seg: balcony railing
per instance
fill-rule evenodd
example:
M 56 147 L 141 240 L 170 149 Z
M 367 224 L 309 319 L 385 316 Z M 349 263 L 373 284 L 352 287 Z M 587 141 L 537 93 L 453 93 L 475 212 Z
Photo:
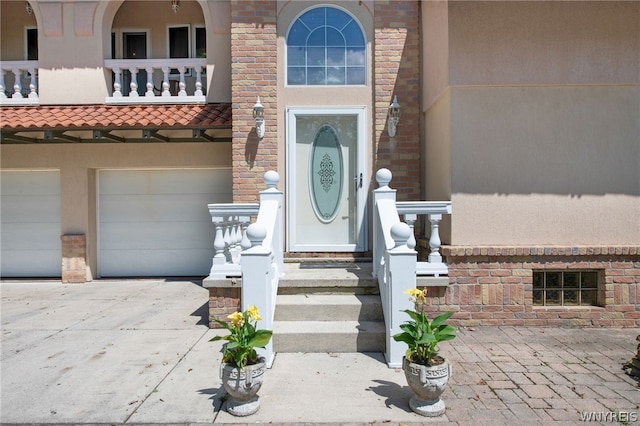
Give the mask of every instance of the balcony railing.
M 39 105 L 39 99 L 37 89 L 37 83 L 38 61 L 4 61 L 0 63 L 1 72 L 0 77 L 0 105 Z
M 206 68 L 206 59 L 202 58 L 168 58 L 166 59 L 127 59 L 105 60 L 105 68 L 112 71 L 112 94 L 104 101 L 108 104 L 173 103 L 206 103 L 203 79 Z

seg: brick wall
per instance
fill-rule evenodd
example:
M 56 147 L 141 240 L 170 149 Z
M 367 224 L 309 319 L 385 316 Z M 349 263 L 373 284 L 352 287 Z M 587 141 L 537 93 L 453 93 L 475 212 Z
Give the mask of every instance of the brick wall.
M 436 287 L 428 289 L 429 305 L 426 309 L 434 313 L 452 310 L 457 311 L 450 322 L 460 326 L 491 325 L 534 326 L 640 326 L 640 246 L 523 247 L 464 247 L 444 246 L 441 251 L 449 267 L 449 287 Z M 602 272 L 604 279 L 602 291 L 603 307 L 582 306 L 578 307 L 553 307 L 533 306 L 533 270 L 597 270 Z
M 86 239 L 85 235 L 61 235 L 61 242 L 62 262 L 61 279 L 63 283 L 84 283 L 87 281 L 86 252 Z
M 222 328 L 214 319 L 226 321 L 229 314 L 236 312 L 240 310 L 240 298 L 241 290 L 240 286 L 235 286 L 235 282 L 231 281 L 232 287 L 209 287 L 209 328 Z
M 374 170 L 385 167 L 393 171 L 393 185 L 398 191 L 398 200 L 413 200 L 420 199 L 421 166 L 420 129 L 420 53 L 419 36 L 420 2 L 401 0 L 382 1 L 376 0 L 374 4 L 374 66 L 373 75 L 375 102 L 375 128 L 374 147 L 375 159 Z M 401 107 L 401 114 L 396 136 L 392 139 L 387 135 L 386 125 L 388 108 L 395 94 Z
M 259 191 L 264 190 L 263 175 L 267 170 L 277 170 L 277 137 L 276 128 L 277 109 L 276 96 L 277 92 L 276 51 L 276 2 L 272 0 L 232 0 L 231 5 L 232 101 L 233 126 L 232 131 L 233 202 L 256 202 Z M 264 108 L 266 130 L 264 138 L 260 141 L 255 132 L 255 122 L 252 116 L 252 111 L 258 95 Z

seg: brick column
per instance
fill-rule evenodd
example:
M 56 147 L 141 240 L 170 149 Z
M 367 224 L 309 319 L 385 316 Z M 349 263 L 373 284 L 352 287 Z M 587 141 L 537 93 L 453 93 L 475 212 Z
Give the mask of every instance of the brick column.
M 272 0 L 231 0 L 232 101 L 233 117 L 232 140 L 233 202 L 256 202 L 260 190 L 264 189 L 263 178 L 264 172 L 277 169 L 277 105 L 276 101 L 277 87 L 277 61 L 276 2 Z M 266 131 L 263 139 L 259 139 L 256 134 L 252 110 L 258 95 L 264 108 Z
M 393 172 L 393 187 L 398 190 L 398 200 L 413 200 L 420 199 L 421 166 L 420 93 L 420 49 L 419 38 L 420 6 L 418 1 L 394 0 L 375 0 L 375 9 L 374 33 L 375 41 L 374 72 L 375 114 L 375 142 L 374 150 L 377 154 L 374 172 L 383 166 Z M 388 136 L 386 123 L 388 108 L 395 94 L 401 107 L 401 115 L 396 136 L 392 139 Z
M 62 266 L 61 277 L 63 283 L 84 283 L 87 281 L 86 276 L 86 239 L 85 235 L 61 235 Z

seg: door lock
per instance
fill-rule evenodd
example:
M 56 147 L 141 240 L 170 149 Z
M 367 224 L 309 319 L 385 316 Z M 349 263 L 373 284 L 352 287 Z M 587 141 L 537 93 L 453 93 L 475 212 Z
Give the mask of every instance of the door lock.
M 361 172 L 358 177 L 358 175 L 357 174 L 354 179 L 355 181 L 355 185 L 357 191 L 360 188 L 362 188 L 363 180 L 363 175 Z

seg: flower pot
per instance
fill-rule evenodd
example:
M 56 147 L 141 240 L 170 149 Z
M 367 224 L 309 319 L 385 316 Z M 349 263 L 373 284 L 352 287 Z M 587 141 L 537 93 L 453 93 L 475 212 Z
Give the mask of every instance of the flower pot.
M 445 403 L 439 398 L 445 389 L 452 371 L 451 364 L 443 357 L 443 363 L 435 366 L 428 366 L 411 362 L 405 357 L 403 359 L 403 368 L 407 382 L 414 393 L 409 402 L 411 409 L 418 414 L 431 417 L 435 416 L 439 416 L 445 413 Z
M 227 410 L 230 414 L 237 416 L 248 416 L 258 411 L 260 404 L 259 397 L 257 393 L 262 385 L 264 374 L 266 370 L 265 358 L 259 358 L 258 363 L 239 368 L 227 363 L 222 364 L 220 370 L 220 376 L 224 388 L 230 397 L 226 400 Z

